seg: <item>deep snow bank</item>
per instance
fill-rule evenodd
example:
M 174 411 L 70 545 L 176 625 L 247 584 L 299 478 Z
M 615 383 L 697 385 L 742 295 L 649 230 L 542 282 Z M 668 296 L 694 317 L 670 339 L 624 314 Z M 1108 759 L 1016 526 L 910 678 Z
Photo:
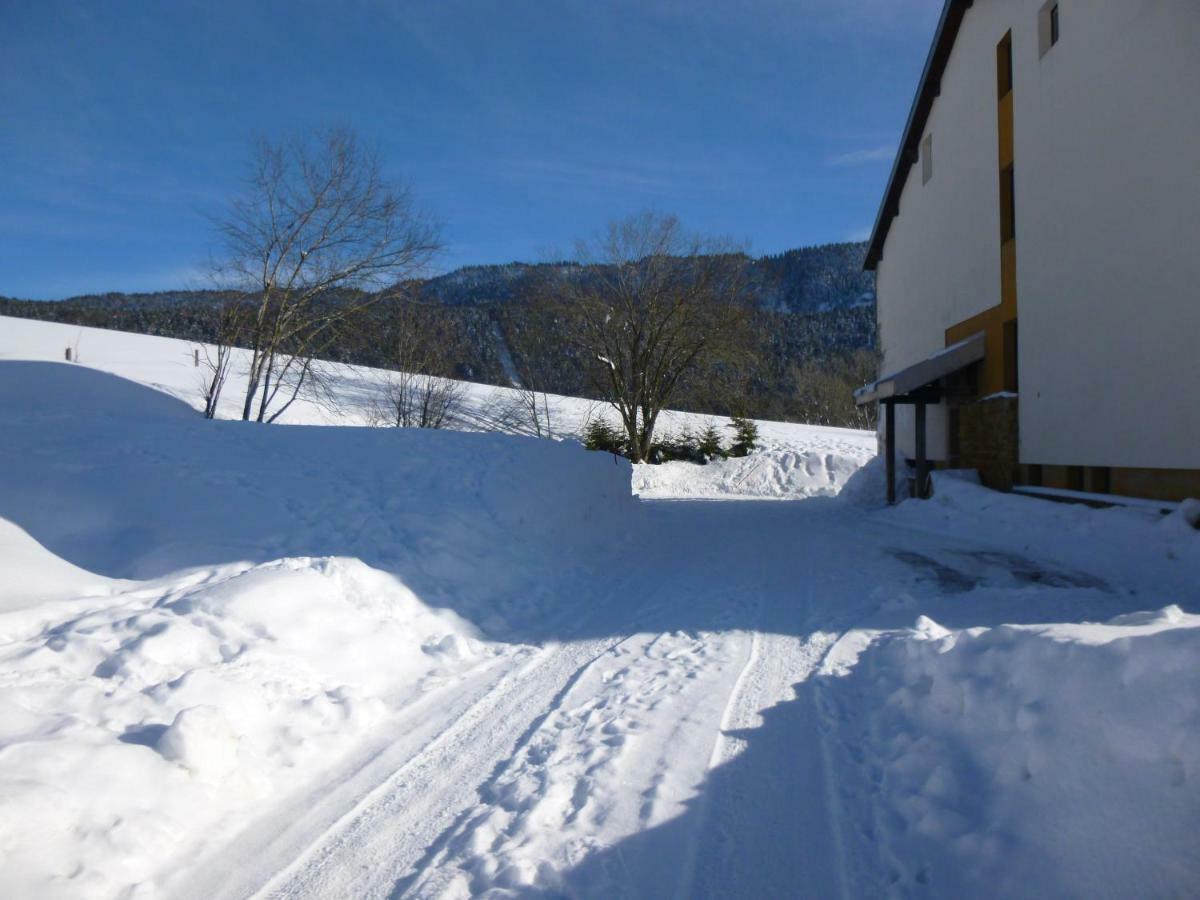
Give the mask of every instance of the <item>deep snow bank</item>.
M 0 361 L 0 516 L 20 526 L 55 555 L 89 571 L 114 578 L 151 578 L 193 567 L 294 557 L 350 556 L 399 575 L 429 602 L 462 609 L 476 599 L 502 615 L 497 597 L 527 597 L 546 580 L 520 585 L 523 561 L 551 557 L 569 566 L 588 545 L 611 544 L 631 504 L 629 463 L 585 451 L 577 444 L 493 434 L 404 429 L 268 427 L 242 422 L 208 421 L 158 392 L 94 370 L 62 364 Z
M 1194 849 L 1200 824 L 1200 698 L 1195 673 L 1200 651 L 1200 617 L 1169 607 L 1160 612 L 1125 615 L 1102 625 L 1003 626 L 950 632 L 924 617 L 908 632 L 848 632 L 831 651 L 823 667 L 817 702 L 824 713 L 836 778 L 843 782 L 844 819 L 865 824 L 846 836 L 849 872 L 875 872 L 881 850 L 885 868 L 878 881 L 850 884 L 852 894 L 894 893 L 945 896 L 1185 896 L 1200 884 L 1200 863 Z
M 80 603 L 48 628 L 37 608 L 0 615 L 0 745 L 0 872 L 9 896 L 110 896 L 169 870 L 171 860 L 203 838 L 212 841 L 267 801 L 331 763 L 395 705 L 422 692 L 427 679 L 438 679 L 499 651 L 478 641 L 473 628 L 451 612 L 431 610 L 398 580 L 353 559 L 291 559 L 230 571 L 141 586 L 103 600 Z
M 565 443 L 489 434 L 350 428 L 289 427 L 205 421 L 186 405 L 140 385 L 80 366 L 0 361 L 0 651 L 0 885 L 11 896 L 114 896 L 193 859 L 203 843 L 226 839 L 251 816 L 336 762 L 380 722 L 439 686 L 500 655 L 521 651 L 489 639 L 533 640 L 553 617 L 578 616 L 579 572 L 608 558 L 596 548 L 618 543 L 630 506 L 630 466 Z

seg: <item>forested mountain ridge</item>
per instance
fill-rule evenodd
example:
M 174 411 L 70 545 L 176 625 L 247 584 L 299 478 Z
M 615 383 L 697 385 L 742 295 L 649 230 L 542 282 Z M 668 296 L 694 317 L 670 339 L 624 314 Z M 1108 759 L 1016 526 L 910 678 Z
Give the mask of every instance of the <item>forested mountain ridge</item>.
M 760 308 L 780 312 L 810 313 L 874 303 L 874 277 L 862 268 L 866 245 L 856 241 L 800 248 L 750 260 L 746 273 L 748 286 Z M 452 306 L 470 306 L 492 303 L 519 302 L 529 296 L 546 269 L 568 271 L 585 268 L 569 262 L 533 264 L 514 262 L 500 265 L 467 266 L 427 280 L 421 285 L 423 297 Z
M 691 384 L 679 397 L 676 406 L 691 410 L 838 425 L 870 425 L 854 407 L 848 391 L 874 374 L 874 275 L 862 270 L 865 243 L 844 243 L 797 249 L 748 261 L 747 292 L 757 308 L 751 319 L 753 350 L 745 389 L 729 391 L 712 384 Z M 552 319 L 540 316 L 533 301 L 547 269 L 578 270 L 584 278 L 588 268 L 569 263 L 469 266 L 410 285 L 423 302 L 417 305 L 420 328 L 439 349 L 438 373 L 501 386 L 513 382 L 512 364 L 520 371 L 539 373 L 540 387 L 562 395 L 589 396 L 590 389 L 584 364 Z M 218 291 L 166 291 L 140 294 L 111 293 L 81 296 L 59 301 L 30 301 L 0 297 L 0 314 L 208 342 L 217 336 L 217 310 L 228 295 Z M 370 339 L 337 343 L 327 355 L 339 361 L 391 367 L 386 349 Z M 368 334 L 387 333 L 382 325 Z

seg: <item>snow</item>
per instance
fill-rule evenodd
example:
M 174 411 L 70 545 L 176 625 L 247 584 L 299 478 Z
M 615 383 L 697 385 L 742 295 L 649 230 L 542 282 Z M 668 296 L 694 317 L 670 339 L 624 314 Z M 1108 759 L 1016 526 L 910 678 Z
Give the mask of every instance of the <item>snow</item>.
M 872 457 L 874 451 L 863 446 L 856 432 L 840 429 L 813 427 L 803 448 L 780 446 L 770 439 L 763 440 L 763 449 L 746 457 L 712 461 L 703 466 L 680 462 L 635 466 L 634 491 L 638 496 L 648 499 L 799 499 L 808 497 L 837 495 L 850 477 Z
M 887 886 L 865 878 L 852 884 L 854 894 L 928 892 L 943 896 L 1026 895 L 1035 877 L 1039 895 L 1120 896 L 1169 896 L 1195 888 L 1195 838 L 1200 821 L 1200 738 L 1194 664 L 1200 651 L 1200 618 L 1170 605 L 1157 613 L 1119 616 L 1104 624 L 1012 625 L 949 631 L 924 618 L 913 629 L 874 635 L 864 647 L 859 632 L 851 631 L 827 658 L 820 703 L 833 741 L 840 747 L 838 776 L 850 803 L 860 805 L 872 829 L 869 842 L 860 833 L 848 836 L 853 854 L 881 854 L 887 862 Z
M 1132 506 L 1164 511 L 1172 511 L 1180 505 L 1174 502 L 1076 490 L 1035 486 L 1014 486 L 1013 492 L 1055 499 L 1073 500 L 1100 504 Z
M 989 492 L 967 477 L 935 473 L 933 500 L 885 508 L 874 434 L 760 422 L 763 450 L 741 460 L 644 467 L 585 450 L 569 438 L 598 408 L 575 398 L 551 398 L 558 441 L 481 432 L 497 389 L 469 385 L 465 432 L 361 428 L 376 375 L 350 366 L 336 369 L 342 410 L 301 402 L 276 426 L 201 419 L 189 345 L 162 339 L 0 318 L 0 884 L 13 897 L 475 896 L 1185 896 L 1200 882 L 1193 837 L 1200 825 L 1200 537 L 1194 500 L 1167 516 L 1139 508 L 1094 509 Z M 697 429 L 723 420 L 673 413 L 668 427 Z M 77 341 L 82 364 L 59 361 Z

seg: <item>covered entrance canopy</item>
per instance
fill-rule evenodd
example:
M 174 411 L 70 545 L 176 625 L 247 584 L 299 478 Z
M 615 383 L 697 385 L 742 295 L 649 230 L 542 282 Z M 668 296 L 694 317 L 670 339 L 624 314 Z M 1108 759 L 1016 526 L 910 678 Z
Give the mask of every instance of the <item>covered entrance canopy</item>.
M 933 354 L 924 360 L 880 378 L 856 390 L 854 395 L 857 406 L 879 401 L 884 407 L 888 503 L 895 503 L 895 404 L 915 404 L 915 440 L 917 475 L 917 496 L 927 497 L 926 487 L 928 464 L 926 450 L 926 404 L 940 402 L 942 395 L 940 383 L 947 376 L 983 359 L 985 355 L 985 332 L 978 332 Z

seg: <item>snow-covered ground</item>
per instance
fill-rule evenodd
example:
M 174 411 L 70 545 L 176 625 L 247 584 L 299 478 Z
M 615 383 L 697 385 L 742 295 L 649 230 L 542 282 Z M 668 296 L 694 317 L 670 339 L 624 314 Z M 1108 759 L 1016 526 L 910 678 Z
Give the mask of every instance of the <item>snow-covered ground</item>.
M 991 493 L 962 479 L 938 477 L 935 499 L 883 509 L 873 434 L 763 423 L 764 451 L 723 465 L 640 467 L 563 442 L 502 434 L 360 428 L 377 377 L 366 369 L 339 369 L 340 413 L 302 402 L 279 427 L 199 418 L 196 369 L 183 342 L 0 318 L 0 893 L 6 897 L 741 896 L 1189 896 L 1200 886 L 1200 677 L 1200 538 L 1191 504 L 1168 518 L 1140 510 L 1095 510 Z M 555 429 L 566 436 L 597 411 L 585 401 L 555 398 Z M 472 386 L 468 406 L 478 427 L 499 389 Z M 59 362 L 77 342 L 80 364 Z
M 719 461 L 702 468 L 686 463 L 636 467 L 635 491 L 648 498 L 699 497 L 763 497 L 781 499 L 834 494 L 847 477 L 876 453 L 876 439 L 872 432 L 775 422 L 759 422 L 762 453 L 748 459 Z M 205 369 L 196 366 L 196 343 L 0 316 L 0 359 L 63 361 L 68 348 L 81 364 L 152 387 L 202 410 L 201 389 Z M 303 395 L 279 418 L 281 423 L 311 425 L 367 425 L 375 403 L 384 397 L 385 372 L 367 367 L 327 364 L 323 367 L 338 399 L 334 405 Z M 463 382 L 463 405 L 454 427 L 461 430 L 494 430 L 517 394 L 510 389 Z M 589 420 L 607 415 L 602 403 L 549 394 L 550 429 L 555 438 L 578 438 Z M 670 411 L 661 416 L 658 433 L 666 436 L 686 430 L 696 432 L 713 423 L 729 438 L 728 419 Z M 235 351 L 239 360 L 222 395 L 219 417 L 239 419 L 244 392 L 244 352 Z

